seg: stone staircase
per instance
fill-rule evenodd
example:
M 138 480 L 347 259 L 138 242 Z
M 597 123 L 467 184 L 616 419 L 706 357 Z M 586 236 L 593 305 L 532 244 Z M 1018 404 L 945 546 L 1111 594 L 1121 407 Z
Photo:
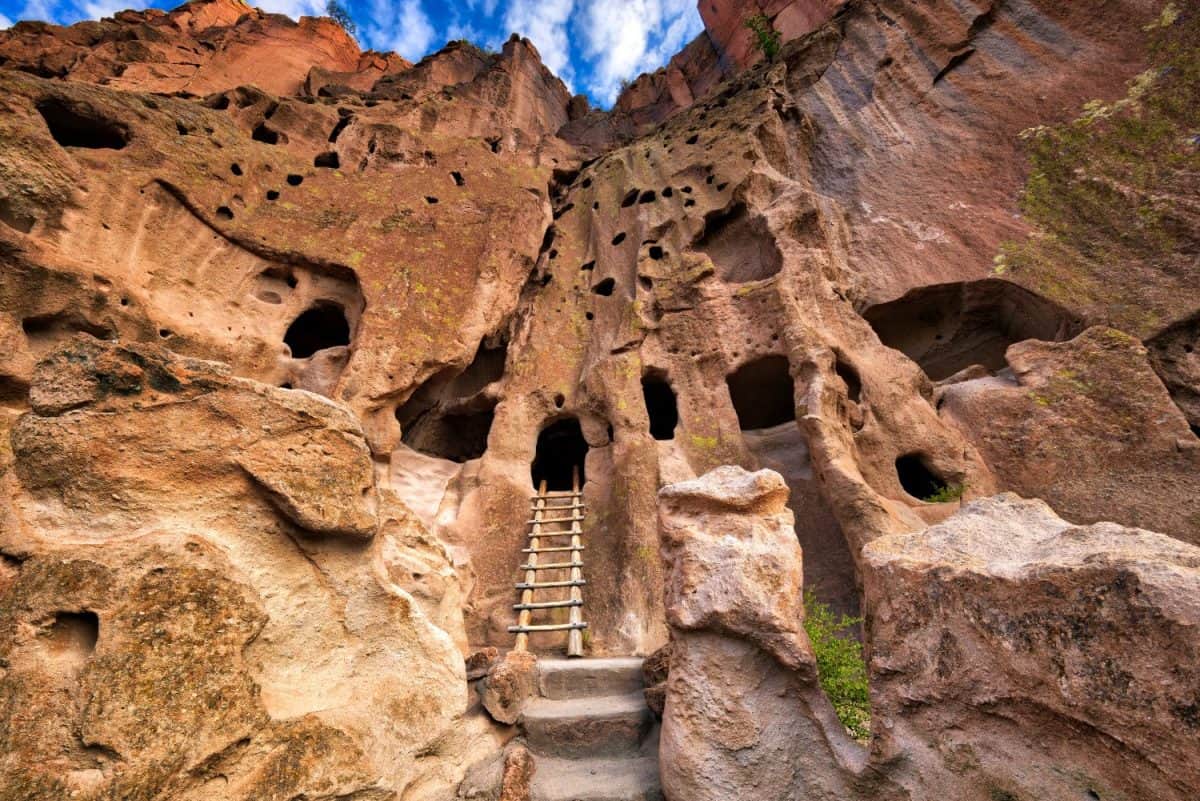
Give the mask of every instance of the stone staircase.
M 528 746 L 536 758 L 536 770 L 531 787 L 531 801 L 662 801 L 658 768 L 658 725 L 643 696 L 642 658 L 598 658 L 594 659 L 539 659 L 539 696 L 526 704 L 523 723 Z

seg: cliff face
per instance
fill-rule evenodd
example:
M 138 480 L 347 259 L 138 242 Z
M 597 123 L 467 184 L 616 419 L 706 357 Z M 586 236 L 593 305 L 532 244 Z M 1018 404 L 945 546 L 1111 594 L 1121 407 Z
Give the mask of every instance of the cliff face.
M 634 82 L 610 113 L 592 111 L 545 68 L 531 43 L 514 37 L 496 54 L 456 42 L 412 66 L 392 54 L 364 53 L 330 20 L 291 21 L 226 0 L 211 0 L 63 28 L 25 22 L 0 35 L 0 326 L 1 476 L 9 503 L 0 519 L 0 602 L 10 609 L 0 719 L 51 721 L 36 737 L 9 726 L 0 780 L 14 797 L 58 798 L 70 790 L 135 797 L 224 798 L 281 797 L 438 798 L 513 732 L 493 730 L 466 699 L 461 653 L 510 643 L 514 579 L 535 479 L 585 478 L 589 654 L 651 653 L 668 638 L 657 491 L 727 464 L 781 474 L 803 553 L 803 585 L 839 611 L 865 614 L 867 642 L 880 631 L 865 546 L 884 537 L 910 535 L 1001 489 L 1042 497 L 1073 523 L 1113 520 L 1200 544 L 1197 216 L 1195 13 L 1140 0 L 1110 0 L 1100 10 L 1062 3 L 702 2 L 707 31 L 663 69 Z M 740 21 L 750 13 L 765 13 L 781 33 L 782 53 L 764 61 Z M 172 608 L 196 602 L 209 582 L 224 628 L 172 621 Z M 177 710 L 157 739 L 131 734 L 156 707 Z M 113 678 L 152 651 L 142 684 Z M 232 693 L 223 723 L 207 720 L 209 700 Z M 272 759 L 299 766 L 280 777 Z

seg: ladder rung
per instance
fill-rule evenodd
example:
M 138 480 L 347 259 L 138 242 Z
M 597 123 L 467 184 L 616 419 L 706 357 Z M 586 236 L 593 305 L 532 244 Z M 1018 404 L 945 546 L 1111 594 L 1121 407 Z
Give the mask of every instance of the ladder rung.
M 536 549 L 530 548 L 522 549 L 522 553 L 539 553 L 554 552 L 579 551 L 585 550 L 585 546 L 580 545 L 578 546 L 556 546 Z
M 547 518 L 539 520 L 537 519 L 531 519 L 526 521 L 526 524 L 543 524 L 582 521 L 584 517 L 568 517 L 564 518 Z
M 540 532 L 529 532 L 527 535 L 528 538 L 553 537 L 570 536 L 582 536 L 582 531 L 577 531 L 567 530 L 565 531 L 556 531 L 548 532 L 544 531 Z
M 578 623 L 554 624 L 541 625 L 519 626 L 509 626 L 507 630 L 511 633 L 520 633 L 543 632 L 557 631 L 579 629 L 583 629 L 589 627 L 585 621 Z
M 544 602 L 536 602 L 525 604 L 517 604 L 513 605 L 513 610 L 534 610 L 581 606 L 583 605 L 582 599 L 569 599 L 567 600 Z
M 531 500 L 531 506 L 537 507 L 540 502 L 542 508 L 581 508 L 587 505 L 579 499 L 549 499 L 558 501 L 567 500 L 571 502 L 567 503 L 546 503 L 546 499 L 539 499 L 535 498 Z
M 550 582 L 518 583 L 514 587 L 519 590 L 532 589 L 537 589 L 561 587 L 576 587 L 586 585 L 586 580 L 581 579 L 577 580 L 557 581 Z
M 527 564 L 520 565 L 520 570 L 549 570 L 553 569 L 582 568 L 584 564 L 580 561 L 571 561 L 573 562 L 538 564 L 539 565 Z

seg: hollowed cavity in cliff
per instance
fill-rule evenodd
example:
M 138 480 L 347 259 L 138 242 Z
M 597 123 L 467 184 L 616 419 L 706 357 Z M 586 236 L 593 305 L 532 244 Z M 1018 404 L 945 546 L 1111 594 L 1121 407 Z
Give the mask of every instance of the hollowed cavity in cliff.
M 303 312 L 289 327 L 284 337 L 284 341 L 290 349 L 292 357 L 298 359 L 307 359 L 319 351 L 350 344 L 350 326 L 344 310 L 340 305 L 330 302 L 319 302 Z
M 756 430 L 770 428 L 795 420 L 794 386 L 787 358 L 780 355 L 771 355 L 758 358 L 743 365 L 726 377 L 729 394 L 742 430 Z
M 538 488 L 544 480 L 548 491 L 568 491 L 572 489 L 576 476 L 581 487 L 585 479 L 585 464 L 588 447 L 578 419 L 570 417 L 558 420 L 543 428 L 538 437 L 535 456 L 531 469 L 531 477 L 534 488 Z
M 461 463 L 482 457 L 486 451 L 497 400 L 483 391 L 486 387 L 503 376 L 507 353 L 507 343 L 502 337 L 491 343 L 486 337 L 481 343 L 471 363 L 464 369 L 448 368 L 439 372 L 419 387 L 396 412 L 404 444 L 424 454 Z
M 980 365 L 992 372 L 1006 368 L 1005 352 L 1010 345 L 1023 340 L 1063 341 L 1081 333 L 1083 322 L 1059 305 L 1015 284 L 999 279 L 985 279 L 977 281 L 947 283 L 915 289 L 896 300 L 870 307 L 862 314 L 885 345 L 900 351 L 919 364 L 931 380 L 941 380 L 973 365 Z
M 694 247 L 707 255 L 713 263 L 719 279 L 731 283 L 743 283 L 766 279 L 778 273 L 782 268 L 782 256 L 763 218 L 750 212 L 742 202 L 706 215 L 704 228 Z
M 131 137 L 127 127 L 104 117 L 89 106 L 82 103 L 69 103 L 59 98 L 46 98 L 36 105 L 37 110 L 44 120 L 53 139 L 63 148 L 122 149 L 129 143 Z
M 936 496 L 947 489 L 947 483 L 931 465 L 926 457 L 919 453 L 910 453 L 897 458 L 895 466 L 899 482 L 906 493 L 919 500 L 925 500 Z
M 651 436 L 657 440 L 673 440 L 678 421 L 678 413 L 676 396 L 665 374 L 657 371 L 650 371 L 642 379 L 643 396 L 649 420 Z

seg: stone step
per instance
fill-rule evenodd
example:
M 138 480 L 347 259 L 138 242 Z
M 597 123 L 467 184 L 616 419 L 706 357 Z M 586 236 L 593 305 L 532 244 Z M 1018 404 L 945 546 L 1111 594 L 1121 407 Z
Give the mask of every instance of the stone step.
M 529 746 L 535 754 L 561 758 L 635 756 L 653 725 L 653 714 L 646 704 L 641 691 L 632 694 L 555 700 L 544 698 L 532 699 L 523 711 L 523 723 Z
M 621 759 L 564 759 L 541 757 L 537 759 L 531 787 L 531 801 L 661 801 L 663 797 L 661 792 L 657 759 L 652 756 Z
M 616 658 L 557 659 L 539 659 L 539 692 L 546 699 L 566 699 L 596 696 L 631 695 L 643 689 L 642 659 L 638 657 L 620 657 Z

